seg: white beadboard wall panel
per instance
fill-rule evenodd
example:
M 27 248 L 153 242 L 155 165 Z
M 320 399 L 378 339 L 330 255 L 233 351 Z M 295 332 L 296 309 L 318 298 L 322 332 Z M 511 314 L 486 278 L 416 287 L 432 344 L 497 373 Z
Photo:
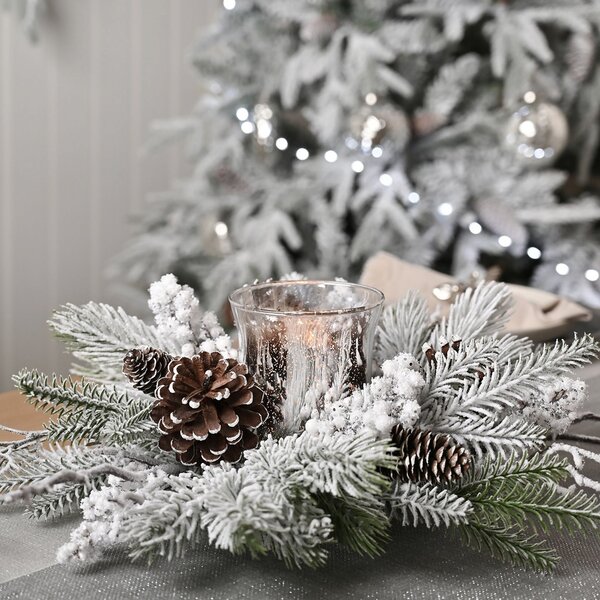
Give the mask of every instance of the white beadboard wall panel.
M 171 45 L 177 45 L 173 38 L 174 21 L 173 7 L 162 0 L 144 0 L 140 23 L 142 51 L 141 55 L 142 61 L 139 65 L 141 76 L 141 94 L 139 108 L 143 124 L 148 124 L 159 115 L 173 115 L 178 113 L 174 100 L 176 94 L 171 88 L 173 81 L 173 62 L 171 58 Z M 141 164 L 141 188 L 143 192 L 160 190 L 161 181 L 169 180 L 175 174 L 174 165 L 174 150 L 170 148 L 164 151 L 147 155 Z M 153 75 L 158 70 L 169 74 L 168 80 L 159 80 Z M 145 131 L 139 141 L 143 145 Z
M 202 85 L 186 59 L 199 29 L 210 25 L 222 7 L 220 0 L 52 0 L 50 16 L 42 26 L 40 43 L 31 46 L 10 13 L 0 12 L 0 391 L 11 386 L 10 375 L 24 365 L 47 371 L 67 371 L 69 360 L 60 344 L 51 338 L 45 323 L 56 306 L 65 302 L 116 301 L 103 276 L 108 260 L 122 248 L 130 234 L 136 213 L 144 208 L 149 193 L 167 189 L 173 179 L 190 171 L 179 147 L 152 155 L 142 155 L 150 121 L 187 113 L 194 105 Z
M 22 364 L 15 364 L 15 359 L 20 358 L 23 366 L 34 366 L 44 363 L 51 352 L 48 332 L 42 333 L 48 313 L 46 306 L 50 284 L 47 251 L 50 243 L 48 189 L 49 157 L 51 150 L 49 145 L 48 124 L 51 116 L 47 104 L 48 73 L 45 56 L 41 52 L 33 50 L 26 38 L 13 32 L 10 46 L 12 53 L 10 71 L 7 75 L 7 85 L 11 88 L 8 169 L 11 174 L 10 200 L 12 211 L 11 222 L 7 223 L 10 237 L 13 277 L 11 284 L 13 317 L 9 319 L 9 336 L 12 340 L 9 358 L 12 362 L 13 371 Z M 27 70 L 17 67 L 27 63 Z
M 91 85 L 94 90 L 93 115 L 92 122 L 95 126 L 92 132 L 93 146 L 92 169 L 94 182 L 93 221 L 100 224 L 93 232 L 96 264 L 94 271 L 102 269 L 129 233 L 129 221 L 132 212 L 141 210 L 141 197 L 135 207 L 130 200 L 132 178 L 140 160 L 140 154 L 131 152 L 131 125 L 132 113 L 136 110 L 132 105 L 132 66 L 130 58 L 132 48 L 131 31 L 132 3 L 119 0 L 94 0 L 92 14 L 92 56 Z M 96 279 L 98 289 L 93 290 L 95 298 L 104 301 L 113 301 L 101 285 L 101 279 Z M 165 185 L 164 179 L 158 184 Z
M 12 37 L 8 19 L 0 14 L 0 105 L 1 109 L 0 114 L 0 192 L 2 199 L 0 203 L 0 268 L 2 276 L 0 288 L 0 356 L 3 360 L 0 364 L 0 384 L 5 381 L 4 371 L 12 369 L 14 363 L 10 360 L 13 337 L 13 327 L 12 323 L 13 309 L 13 295 L 9 284 L 13 279 L 12 236 L 11 228 L 13 220 L 12 204 L 10 200 L 12 194 L 11 151 L 11 135 L 12 107 L 10 89 L 7 83 L 12 74 Z
M 199 2 L 195 0 L 183 0 L 180 2 L 181 8 L 181 14 L 190 18 L 180 18 L 179 35 L 179 43 L 172 55 L 174 62 L 174 69 L 179 70 L 179 92 L 176 109 L 178 114 L 188 114 L 202 91 L 202 81 L 197 77 L 189 77 L 187 70 L 191 59 L 193 42 L 197 39 L 201 29 L 209 27 L 216 19 L 218 13 L 223 10 L 221 2 Z M 180 178 L 187 174 L 189 165 L 185 160 L 185 151 L 183 144 L 175 147 L 178 158 L 176 162 L 177 173 L 176 177 Z M 185 56 L 184 62 L 177 61 L 177 56 Z M 189 102 L 190 97 L 194 99 L 191 106 Z

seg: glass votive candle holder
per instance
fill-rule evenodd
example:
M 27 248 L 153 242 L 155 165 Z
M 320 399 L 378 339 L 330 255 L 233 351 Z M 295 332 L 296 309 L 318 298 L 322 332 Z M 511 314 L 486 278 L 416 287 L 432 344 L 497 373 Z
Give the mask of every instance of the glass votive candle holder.
M 270 414 L 270 427 L 274 432 L 284 434 L 299 431 L 332 386 L 345 386 L 350 389 L 358 388 L 370 379 L 374 336 L 384 300 L 382 291 L 363 285 L 334 281 L 301 281 L 271 282 L 246 286 L 233 292 L 229 298 L 239 335 L 240 360 L 247 364 L 266 396 L 265 402 Z

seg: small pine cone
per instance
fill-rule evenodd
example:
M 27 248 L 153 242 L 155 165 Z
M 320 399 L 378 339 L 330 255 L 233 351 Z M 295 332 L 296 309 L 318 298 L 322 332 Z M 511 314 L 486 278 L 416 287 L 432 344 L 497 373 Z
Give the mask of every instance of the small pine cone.
M 146 346 L 144 347 L 131 350 L 127 353 L 123 361 L 123 372 L 135 388 L 149 395 L 154 395 L 159 380 L 167 374 L 169 364 L 173 358 L 164 351 Z
M 255 431 L 267 419 L 268 413 L 262 402 L 263 394 L 254 384 L 254 379 L 248 372 L 247 366 L 232 359 L 226 359 L 218 352 L 203 352 L 197 356 L 174 359 L 170 364 L 167 375 L 159 381 L 156 393 L 157 400 L 151 412 L 151 418 L 157 423 L 161 434 L 159 445 L 162 450 L 175 452 L 179 461 L 186 465 L 223 461 L 234 463 L 240 460 L 243 450 L 254 448 L 258 445 L 258 437 Z
M 405 429 L 397 424 L 392 431 L 392 440 L 399 450 L 399 458 L 397 466 L 397 476 L 400 480 L 416 482 L 423 481 L 437 484 L 457 482 L 466 473 L 470 466 L 470 455 L 466 449 L 453 441 L 449 436 L 442 434 L 436 434 L 428 430 L 412 429 Z

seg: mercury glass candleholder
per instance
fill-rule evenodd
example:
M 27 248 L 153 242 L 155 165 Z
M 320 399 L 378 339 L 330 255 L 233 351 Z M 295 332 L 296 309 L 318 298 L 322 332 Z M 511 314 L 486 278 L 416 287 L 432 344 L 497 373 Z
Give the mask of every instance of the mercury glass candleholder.
M 327 391 L 335 386 L 360 387 L 370 379 L 374 335 L 384 299 L 382 291 L 362 285 L 335 281 L 280 281 L 246 286 L 235 291 L 229 297 L 239 335 L 240 360 L 245 362 L 266 394 L 265 402 L 270 414 L 271 429 L 279 433 L 288 433 L 299 431 L 314 409 L 325 401 Z

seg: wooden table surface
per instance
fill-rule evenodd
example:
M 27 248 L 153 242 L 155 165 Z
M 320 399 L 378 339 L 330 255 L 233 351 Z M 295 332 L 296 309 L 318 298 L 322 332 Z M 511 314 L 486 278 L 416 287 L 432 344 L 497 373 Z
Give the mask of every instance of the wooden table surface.
M 16 390 L 10 392 L 0 393 L 0 423 L 13 428 L 25 430 L 37 430 L 41 429 L 43 424 L 48 422 L 49 418 L 48 414 L 36 410 L 32 405 L 27 402 L 27 399 Z M 4 441 L 18 439 L 18 436 L 2 431 L 0 431 L 0 441 Z

